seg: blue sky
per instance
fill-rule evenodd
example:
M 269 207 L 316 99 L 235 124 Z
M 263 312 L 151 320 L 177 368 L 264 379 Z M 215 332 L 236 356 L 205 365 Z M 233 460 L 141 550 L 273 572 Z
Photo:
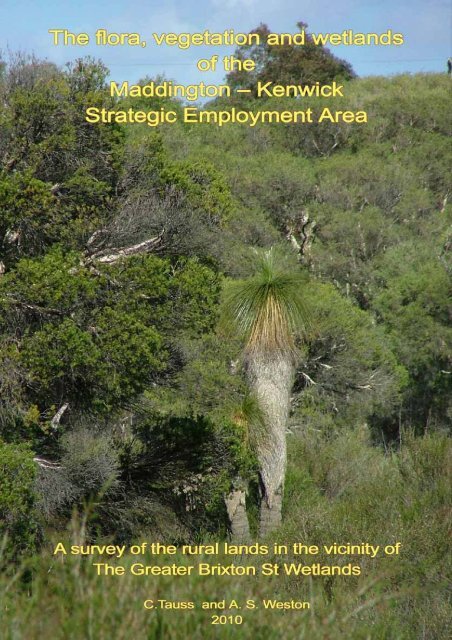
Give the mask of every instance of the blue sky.
M 126 2 L 115 0 L 80 0 L 76 1 L 54 0 L 0 0 L 0 50 L 33 52 L 38 56 L 60 64 L 88 54 L 101 58 L 110 69 L 111 79 L 135 81 L 142 77 L 160 74 L 186 84 L 203 80 L 210 83 L 221 82 L 225 72 L 203 73 L 196 70 L 196 59 L 218 53 L 222 56 L 233 51 L 225 48 L 198 47 L 183 51 L 173 47 L 97 47 L 91 44 L 85 47 L 55 47 L 48 32 L 49 28 L 65 28 L 74 32 L 84 32 L 93 35 L 97 27 L 117 32 L 139 32 L 145 37 L 154 32 L 177 32 L 222 31 L 229 28 L 246 33 L 263 21 L 275 32 L 294 32 L 299 19 L 309 24 L 309 30 L 315 32 L 341 31 L 348 28 L 361 32 L 383 32 L 390 28 L 405 35 L 405 44 L 401 47 L 331 47 L 335 54 L 350 61 L 359 75 L 389 75 L 405 72 L 445 71 L 447 58 L 452 55 L 451 30 L 451 6 L 449 0 L 281 0 L 161 0 L 130 0 Z

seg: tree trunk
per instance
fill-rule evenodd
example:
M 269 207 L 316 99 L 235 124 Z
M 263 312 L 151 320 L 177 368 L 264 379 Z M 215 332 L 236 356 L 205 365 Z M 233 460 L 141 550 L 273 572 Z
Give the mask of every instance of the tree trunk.
M 244 490 L 234 489 L 225 497 L 226 506 L 230 522 L 231 537 L 233 541 L 242 542 L 246 542 L 250 540 L 250 536 L 249 523 L 246 510 L 246 493 Z
M 283 486 L 280 491 L 273 496 L 271 508 L 269 506 L 264 496 L 263 496 L 260 504 L 259 523 L 259 529 L 260 535 L 264 536 L 275 530 L 281 523 L 282 510 Z
M 250 386 L 257 399 L 262 416 L 262 425 L 253 432 L 253 439 L 259 463 L 262 487 L 262 497 L 260 509 L 260 534 L 264 536 L 272 532 L 281 523 L 281 510 L 287 459 L 286 446 L 286 431 L 289 411 L 294 369 L 292 356 L 288 353 L 276 354 L 254 354 L 248 357 L 246 371 Z

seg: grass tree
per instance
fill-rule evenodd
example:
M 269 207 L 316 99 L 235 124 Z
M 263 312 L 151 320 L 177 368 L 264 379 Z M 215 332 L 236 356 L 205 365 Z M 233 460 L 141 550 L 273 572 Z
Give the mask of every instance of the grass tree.
M 288 268 L 271 248 L 261 255 L 254 276 L 246 280 L 233 283 L 225 296 L 225 313 L 244 337 L 244 367 L 250 389 L 257 401 L 261 417 L 252 431 L 251 437 L 258 459 L 261 487 L 260 524 L 260 535 L 267 535 L 281 522 L 281 512 L 286 466 L 286 433 L 297 354 L 295 341 L 297 333 L 306 327 L 307 316 L 303 299 L 303 277 L 298 267 Z

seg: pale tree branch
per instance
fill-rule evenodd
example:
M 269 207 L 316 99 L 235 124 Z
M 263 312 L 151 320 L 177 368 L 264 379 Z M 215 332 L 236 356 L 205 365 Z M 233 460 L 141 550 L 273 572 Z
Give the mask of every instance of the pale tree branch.
M 163 229 L 159 235 L 128 247 L 118 248 L 110 248 L 98 251 L 88 256 L 82 264 L 87 264 L 95 262 L 97 263 L 110 264 L 114 263 L 123 258 L 134 255 L 152 252 L 161 247 L 164 233 Z
M 40 457 L 34 457 L 33 460 L 34 462 L 44 469 L 50 469 L 54 470 L 63 468 L 58 464 Z
M 59 427 L 61 419 L 64 414 L 68 408 L 69 407 L 69 403 L 64 403 L 53 417 L 51 421 L 51 425 L 52 429 L 56 431 Z
M 308 212 L 303 210 L 298 218 L 295 222 L 287 223 L 286 228 L 286 237 L 291 243 L 298 254 L 300 260 L 302 260 L 306 254 L 308 254 L 312 243 L 314 230 L 316 225 L 315 221 L 311 221 Z

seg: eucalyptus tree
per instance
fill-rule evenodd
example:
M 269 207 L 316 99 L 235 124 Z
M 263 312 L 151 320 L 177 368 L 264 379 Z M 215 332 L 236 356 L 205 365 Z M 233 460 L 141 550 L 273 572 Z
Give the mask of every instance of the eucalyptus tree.
M 244 338 L 244 368 L 250 389 L 258 403 L 261 419 L 255 422 L 250 434 L 257 456 L 259 467 L 261 491 L 260 520 L 260 534 L 264 535 L 272 531 L 281 522 L 281 510 L 286 468 L 286 433 L 295 368 L 297 360 L 296 335 L 301 335 L 307 324 L 307 315 L 303 297 L 304 276 L 297 265 L 290 269 L 272 248 L 261 255 L 254 276 L 246 280 L 233 283 L 225 296 L 225 317 L 231 320 Z

